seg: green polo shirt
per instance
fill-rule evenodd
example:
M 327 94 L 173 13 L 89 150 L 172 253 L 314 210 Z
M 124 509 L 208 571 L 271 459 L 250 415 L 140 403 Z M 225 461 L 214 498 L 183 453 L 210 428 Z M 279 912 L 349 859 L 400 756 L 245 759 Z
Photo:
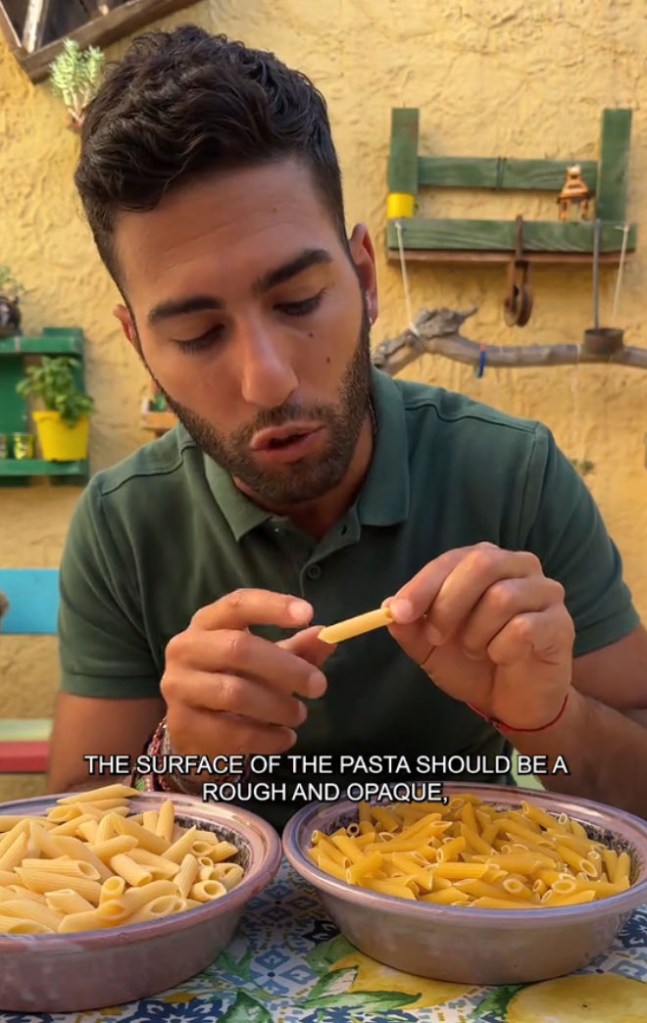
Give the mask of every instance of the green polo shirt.
M 413 382 L 399 381 L 372 370 L 378 435 L 370 468 L 356 501 L 319 542 L 292 526 L 287 519 L 268 514 L 240 493 L 225 472 L 206 457 L 181 426 L 93 478 L 76 508 L 61 566 L 60 647 L 63 691 L 85 696 L 120 699 L 158 695 L 167 641 L 187 627 L 195 611 L 237 588 L 256 587 L 303 596 L 314 606 L 314 623 L 332 623 L 377 607 L 431 560 L 448 550 L 487 540 L 505 549 L 533 551 L 540 558 L 545 574 L 562 582 L 576 630 L 575 654 L 580 655 L 620 640 L 640 623 L 621 573 L 621 561 L 588 490 L 543 425 L 510 417 L 455 393 Z M 330 686 L 322 699 L 310 701 L 308 719 L 299 729 L 295 754 L 329 754 L 494 755 L 507 749 L 504 738 L 466 706 L 443 694 L 382 629 L 341 644 L 324 667 Z M 296 806 L 280 801 L 245 804 L 280 826 Z M 288 635 L 283 630 L 261 627 L 252 630 L 273 641 Z M 291 773 L 287 769 L 271 778 L 276 784 Z M 474 781 L 493 781 L 491 776 L 468 775 Z

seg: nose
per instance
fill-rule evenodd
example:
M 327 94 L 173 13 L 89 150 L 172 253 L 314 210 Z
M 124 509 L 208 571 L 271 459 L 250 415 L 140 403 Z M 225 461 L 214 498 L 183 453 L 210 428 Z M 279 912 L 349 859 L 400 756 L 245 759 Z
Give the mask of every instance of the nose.
M 249 324 L 240 330 L 239 340 L 241 389 L 244 400 L 249 404 L 264 408 L 276 408 L 286 402 L 297 387 L 298 380 L 291 362 L 288 344 L 274 332 L 258 324 Z

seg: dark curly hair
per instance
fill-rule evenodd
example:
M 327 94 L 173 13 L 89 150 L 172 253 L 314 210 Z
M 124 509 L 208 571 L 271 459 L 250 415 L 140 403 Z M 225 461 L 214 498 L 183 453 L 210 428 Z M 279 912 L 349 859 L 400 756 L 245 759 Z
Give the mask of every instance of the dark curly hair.
M 214 36 L 193 25 L 184 25 L 171 32 L 153 31 L 135 38 L 122 61 L 112 66 L 87 112 L 82 131 L 82 149 L 75 180 L 99 253 L 116 282 L 119 276 L 113 244 L 115 217 L 121 210 L 140 211 L 153 209 L 170 190 L 211 173 L 261 165 L 294 156 L 310 167 L 316 187 L 346 248 L 346 239 L 340 168 L 331 135 L 325 99 L 303 73 L 289 69 L 271 53 L 253 50 L 222 35 Z

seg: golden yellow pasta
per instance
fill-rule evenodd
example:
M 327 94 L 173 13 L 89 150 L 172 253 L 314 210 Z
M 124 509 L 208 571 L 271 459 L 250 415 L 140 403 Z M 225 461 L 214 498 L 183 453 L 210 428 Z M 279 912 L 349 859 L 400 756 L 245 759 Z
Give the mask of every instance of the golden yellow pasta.
M 195 826 L 184 828 L 177 822 L 173 800 L 164 801 L 159 810 L 129 816 L 129 800 L 140 793 L 127 786 L 117 784 L 59 799 L 44 817 L 0 816 L 0 934 L 51 934 L 100 929 L 153 920 L 199 907 L 226 894 L 243 880 L 244 870 L 235 860 L 237 846 Z M 578 847 L 572 852 L 580 858 L 584 851 Z
M 538 909 L 583 904 L 612 896 L 630 888 L 631 862 L 628 851 L 617 852 L 590 838 L 582 825 L 563 814 L 555 816 L 523 800 L 521 810 L 498 809 L 470 793 L 450 799 L 448 803 L 409 803 L 375 806 L 360 802 L 357 822 L 328 835 L 314 830 L 307 856 L 321 870 L 347 883 L 388 895 L 435 904 L 490 909 Z
M 378 628 L 384 627 L 392 622 L 392 613 L 386 608 L 381 608 L 343 621 L 323 628 L 318 635 L 318 639 L 326 643 L 335 644 L 355 637 Z

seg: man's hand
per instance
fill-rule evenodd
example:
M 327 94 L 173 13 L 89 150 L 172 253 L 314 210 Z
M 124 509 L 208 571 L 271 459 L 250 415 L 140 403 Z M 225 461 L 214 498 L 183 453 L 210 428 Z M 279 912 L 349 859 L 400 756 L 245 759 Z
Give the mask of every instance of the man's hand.
M 299 598 L 257 589 L 243 589 L 232 593 L 196 612 L 187 630 L 171 639 L 166 650 L 166 667 L 161 684 L 162 694 L 167 704 L 167 727 L 173 751 L 181 755 L 196 754 L 201 755 L 272 754 L 284 752 L 296 742 L 295 729 L 306 719 L 307 709 L 298 696 L 312 698 L 321 696 L 326 690 L 326 680 L 319 668 L 336 647 L 317 641 L 319 627 L 308 628 L 279 643 L 273 643 L 249 633 L 249 626 L 272 625 L 288 629 L 306 625 L 313 617 L 313 607 Z
M 539 560 L 531 553 L 505 551 L 487 542 L 448 552 L 428 564 L 392 597 L 383 603 L 391 608 L 395 623 L 388 629 L 404 650 L 446 694 L 472 705 L 486 716 L 500 720 L 512 728 L 529 729 L 540 728 L 558 715 L 572 681 L 574 626 L 564 604 L 564 588 L 557 582 L 544 577 Z

